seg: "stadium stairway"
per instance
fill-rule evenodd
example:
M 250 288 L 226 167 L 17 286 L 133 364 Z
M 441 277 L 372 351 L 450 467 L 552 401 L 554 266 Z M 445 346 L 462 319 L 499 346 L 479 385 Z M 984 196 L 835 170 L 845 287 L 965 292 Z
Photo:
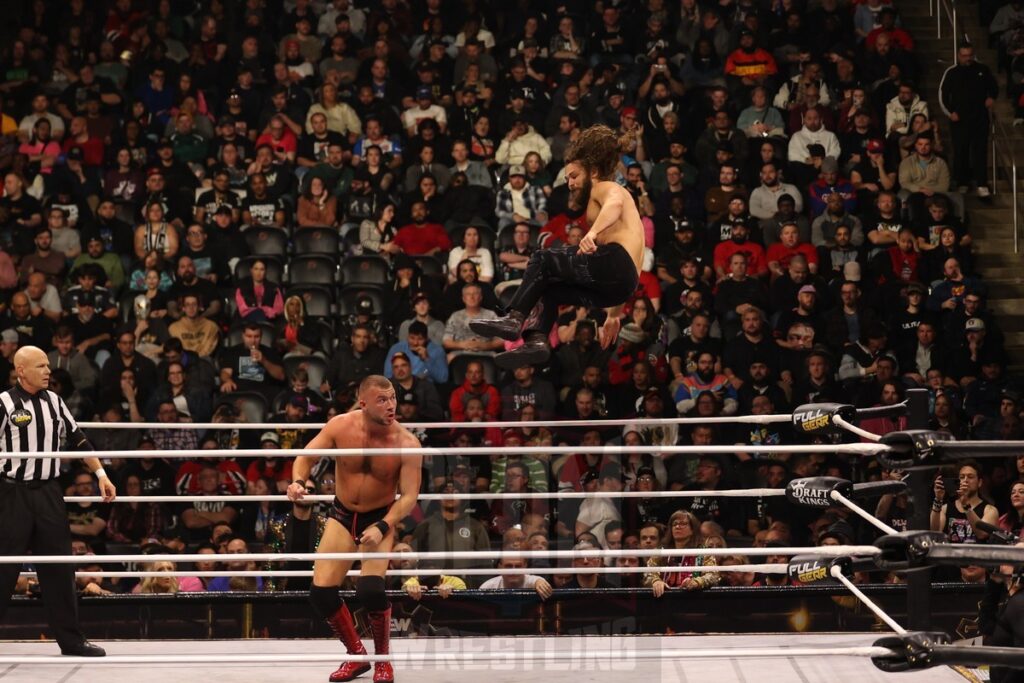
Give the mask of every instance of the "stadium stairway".
M 1014 251 L 1010 157 L 1017 159 L 1020 247 L 1024 251 L 1024 195 L 1019 194 L 1024 186 L 1024 127 L 1013 127 L 1014 108 L 1005 95 L 1006 75 L 997 71 L 997 52 L 988 43 L 988 27 L 980 24 L 976 4 L 960 2 L 957 17 L 959 35 L 964 36 L 975 46 L 976 58 L 995 72 L 1001 89 L 993 113 L 1005 137 L 997 136 L 997 146 L 1009 154 L 996 154 L 997 177 L 991 198 L 979 199 L 971 193 L 966 196 L 965 207 L 969 229 L 973 237 L 977 266 L 989 289 L 988 307 L 996 313 L 1000 327 L 1004 331 L 1011 373 L 1024 376 L 1024 256 Z M 923 74 L 919 89 L 928 102 L 932 116 L 938 120 L 945 149 L 951 149 L 948 118 L 944 115 L 938 101 L 938 87 L 944 71 L 955 61 L 949 24 L 944 11 L 942 21 L 942 38 L 936 38 L 936 19 L 931 14 L 928 0 L 907 0 L 898 4 L 903 25 L 914 39 Z

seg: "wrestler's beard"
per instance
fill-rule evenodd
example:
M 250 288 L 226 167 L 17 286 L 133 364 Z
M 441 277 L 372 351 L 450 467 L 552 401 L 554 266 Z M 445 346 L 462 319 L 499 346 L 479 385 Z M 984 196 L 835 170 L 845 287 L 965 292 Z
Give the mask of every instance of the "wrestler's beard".
M 592 183 L 589 177 L 583 179 L 583 183 L 579 189 L 575 190 L 570 190 L 569 199 L 569 207 L 575 211 L 582 212 L 587 206 L 592 188 Z

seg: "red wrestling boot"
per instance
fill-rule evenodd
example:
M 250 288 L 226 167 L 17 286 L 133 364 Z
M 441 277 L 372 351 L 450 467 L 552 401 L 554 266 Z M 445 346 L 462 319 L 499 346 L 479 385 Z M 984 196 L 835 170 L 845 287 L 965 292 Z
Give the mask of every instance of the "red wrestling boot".
M 366 613 L 374 641 L 375 655 L 389 655 L 389 649 L 391 618 L 391 609 L 390 604 L 385 610 Z M 393 683 L 394 679 L 393 669 L 390 662 L 375 662 L 373 683 Z
M 332 631 L 345 646 L 348 654 L 355 655 L 363 655 L 367 654 L 355 626 L 353 618 L 346 605 L 342 604 L 341 608 L 331 617 L 326 620 Z M 339 668 L 329 676 L 329 682 L 334 683 L 341 683 L 352 680 L 370 669 L 370 662 L 343 662 Z

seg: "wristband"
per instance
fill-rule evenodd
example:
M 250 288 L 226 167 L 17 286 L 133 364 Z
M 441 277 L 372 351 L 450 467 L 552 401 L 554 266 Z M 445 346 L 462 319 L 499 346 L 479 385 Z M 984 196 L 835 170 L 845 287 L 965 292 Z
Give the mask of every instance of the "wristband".
M 387 535 L 391 528 L 391 525 L 384 520 L 380 520 L 373 525 L 375 527 L 382 533 L 382 537 Z
M 303 486 L 303 488 L 306 488 L 309 482 L 307 480 L 303 479 L 294 479 L 291 483 L 295 484 L 299 484 Z
M 937 512 L 941 511 L 942 507 L 943 507 L 943 503 L 936 499 L 933 503 L 932 506 L 932 510 Z
M 97 480 L 107 477 L 107 475 L 103 467 L 101 467 L 94 471 L 94 475 L 96 476 Z

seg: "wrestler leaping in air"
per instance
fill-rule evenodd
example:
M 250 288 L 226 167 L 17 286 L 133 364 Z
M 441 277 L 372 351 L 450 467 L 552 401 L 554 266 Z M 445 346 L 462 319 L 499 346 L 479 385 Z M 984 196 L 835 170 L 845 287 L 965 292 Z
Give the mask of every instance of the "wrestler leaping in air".
M 619 139 L 610 128 L 599 124 L 585 130 L 568 147 L 564 155 L 571 205 L 580 210 L 585 209 L 590 229 L 577 247 L 564 246 L 534 251 L 504 318 L 470 320 L 470 329 L 482 336 L 525 341 L 519 348 L 499 354 L 495 360 L 504 369 L 545 363 L 550 355 L 548 336 L 556 320 L 559 305 L 571 305 L 606 309 L 607 318 L 600 332 L 601 345 L 607 347 L 614 343 L 618 334 L 623 305 L 637 288 L 643 258 L 644 236 L 640 216 L 630 192 L 612 180 L 621 151 Z
M 319 449 L 346 448 L 392 448 L 395 454 L 335 456 L 336 494 L 322 538 L 317 553 L 363 552 L 390 552 L 395 542 L 395 526 L 413 510 L 421 483 L 422 455 L 402 452 L 421 448 L 419 440 L 396 422 L 396 394 L 391 382 L 383 376 L 371 375 L 364 379 L 358 389 L 359 410 L 333 417 L 306 447 L 315 453 Z M 362 655 L 366 653 L 350 612 L 339 596 L 339 588 L 354 562 L 339 560 L 316 560 L 310 594 L 310 603 L 345 646 L 349 654 Z M 365 611 L 372 633 L 376 655 L 388 654 L 392 610 L 386 598 L 384 578 L 389 560 L 363 560 L 356 586 L 356 598 Z M 311 467 L 320 458 L 313 455 L 296 457 L 293 467 L 294 479 L 286 491 L 292 501 L 301 500 L 305 494 Z M 370 664 L 363 662 L 344 662 L 328 679 L 333 683 L 349 681 L 370 669 Z M 393 668 L 389 662 L 377 662 L 374 667 L 373 682 L 390 683 L 394 680 Z

